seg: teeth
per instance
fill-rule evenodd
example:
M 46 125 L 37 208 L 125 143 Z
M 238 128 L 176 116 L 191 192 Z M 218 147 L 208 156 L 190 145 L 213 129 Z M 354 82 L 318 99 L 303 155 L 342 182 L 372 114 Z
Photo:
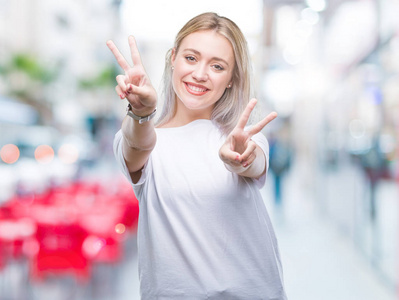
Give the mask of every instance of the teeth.
M 196 87 L 197 86 L 188 85 L 189 88 L 194 91 L 199 92 L 205 92 L 207 89 Z

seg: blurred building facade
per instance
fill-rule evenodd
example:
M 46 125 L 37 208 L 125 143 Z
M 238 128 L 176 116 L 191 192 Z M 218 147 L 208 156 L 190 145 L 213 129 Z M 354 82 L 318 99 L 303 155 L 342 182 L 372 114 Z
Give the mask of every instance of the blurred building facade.
M 82 125 L 83 113 L 98 114 L 103 114 L 110 110 L 110 82 L 103 80 L 99 77 L 109 70 L 112 65 L 107 59 L 108 50 L 105 46 L 105 41 L 121 34 L 119 13 L 120 1 L 116 0 L 88 1 L 70 1 L 58 2 L 42 0 L 20 0 L 16 1 L 1 1 L 0 22 L 0 38 L 2 42 L 0 46 L 0 64 L 5 75 L 1 79 L 1 87 L 4 92 L 37 108 L 42 114 L 42 123 L 50 123 L 56 118 L 52 125 L 59 125 L 64 123 L 68 126 Z
M 73 176 L 84 161 L 93 161 L 104 155 L 110 155 L 112 151 L 109 144 L 115 131 L 114 120 L 114 111 L 119 108 L 114 104 L 113 91 L 116 73 L 114 63 L 105 44 L 106 40 L 117 38 L 122 35 L 120 15 L 120 0 L 86 1 L 70 1 L 58 2 L 42 0 L 0 1 L 0 149 L 6 145 L 17 145 L 16 151 L 8 155 L 5 147 L 2 152 L 1 169 L 2 178 L 7 178 L 1 185 L 0 202 L 10 196 L 22 181 L 33 187 L 36 183 L 39 190 L 50 184 L 50 176 L 63 178 Z M 42 167 L 44 163 L 37 160 L 35 152 L 40 145 L 47 145 L 51 147 L 51 163 L 45 163 L 47 170 L 53 170 L 45 174 L 34 170 Z M 66 155 L 74 159 L 60 162 L 62 149 L 69 149 Z M 11 161 L 6 157 L 11 155 L 17 158 Z
M 320 212 L 333 220 L 339 230 L 351 240 L 354 246 L 375 269 L 385 283 L 394 290 L 398 280 L 398 211 L 398 170 L 399 56 L 399 23 L 393 12 L 399 10 L 399 1 L 278 1 L 264 0 L 263 73 L 264 78 L 260 87 L 269 106 L 277 111 L 286 122 L 276 122 L 273 135 L 284 139 L 283 124 L 290 123 L 290 136 L 296 161 L 302 175 L 299 180 L 319 204 Z

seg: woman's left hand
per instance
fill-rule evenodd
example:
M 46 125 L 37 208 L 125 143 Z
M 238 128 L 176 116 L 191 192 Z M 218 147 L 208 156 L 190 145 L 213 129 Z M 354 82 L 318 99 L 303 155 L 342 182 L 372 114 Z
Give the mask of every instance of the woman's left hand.
M 244 131 L 247 124 L 251 113 L 257 103 L 257 99 L 251 99 L 241 116 L 236 126 L 227 137 L 225 142 L 219 150 L 219 155 L 221 159 L 231 171 L 237 170 L 237 173 L 241 173 L 255 161 L 256 157 L 256 151 L 257 146 L 256 143 L 251 140 L 252 136 L 260 132 L 266 125 L 277 117 L 277 113 L 273 112 L 252 127 L 248 131 Z

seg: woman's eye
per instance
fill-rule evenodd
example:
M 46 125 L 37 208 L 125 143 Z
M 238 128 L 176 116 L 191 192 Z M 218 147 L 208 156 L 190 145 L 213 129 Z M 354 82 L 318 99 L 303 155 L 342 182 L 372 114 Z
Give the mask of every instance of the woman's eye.
M 195 58 L 191 56 L 186 56 L 186 58 L 185 56 L 186 60 L 191 61 L 189 62 L 194 62 L 195 60 Z
M 221 66 L 219 65 L 215 65 L 213 66 L 216 70 L 221 71 L 225 69 Z

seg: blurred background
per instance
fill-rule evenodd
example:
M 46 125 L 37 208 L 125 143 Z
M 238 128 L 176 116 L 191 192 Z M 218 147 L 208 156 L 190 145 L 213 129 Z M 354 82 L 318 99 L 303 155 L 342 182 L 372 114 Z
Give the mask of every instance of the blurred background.
M 270 143 L 270 166 L 267 184 L 262 192 L 277 233 L 284 267 L 287 294 L 290 300 L 399 300 L 398 277 L 398 222 L 399 18 L 399 0 L 235 0 L 203 1 L 71 0 L 63 1 L 37 0 L 0 0 L 0 300 L 93 299 L 139 300 L 138 288 L 136 233 L 138 206 L 130 186 L 117 169 L 112 150 L 112 140 L 125 114 L 125 103 L 114 93 L 115 77 L 121 71 L 104 42 L 111 38 L 130 61 L 127 36 L 131 34 L 136 37 L 143 62 L 155 88 L 160 87 L 166 51 L 172 46 L 176 33 L 189 19 L 202 12 L 214 11 L 235 21 L 247 37 L 253 61 L 255 92 L 265 114 L 274 109 L 280 116 L 263 131 Z

